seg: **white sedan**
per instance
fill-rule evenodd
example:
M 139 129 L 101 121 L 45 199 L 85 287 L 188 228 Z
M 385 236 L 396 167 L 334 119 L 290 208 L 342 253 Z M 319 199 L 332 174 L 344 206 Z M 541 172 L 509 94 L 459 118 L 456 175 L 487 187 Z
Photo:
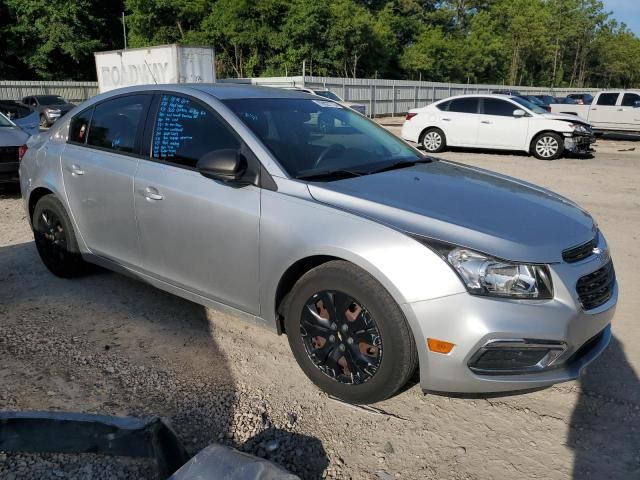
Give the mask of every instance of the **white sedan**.
M 403 125 L 401 134 L 403 139 L 420 144 L 427 152 L 434 153 L 443 151 L 448 147 L 458 147 L 523 151 L 543 160 L 553 160 L 559 157 L 566 151 L 574 153 L 585 153 L 591 150 L 591 145 L 595 140 L 590 123 L 570 115 L 552 114 L 523 98 L 516 96 L 490 94 L 457 96 L 438 101 L 425 107 L 410 110 Z

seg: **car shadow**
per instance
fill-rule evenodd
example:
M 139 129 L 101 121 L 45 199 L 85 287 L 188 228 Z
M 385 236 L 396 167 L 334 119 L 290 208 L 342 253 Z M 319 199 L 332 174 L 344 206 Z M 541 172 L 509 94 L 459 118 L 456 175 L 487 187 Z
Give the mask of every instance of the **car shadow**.
M 320 440 L 314 437 L 274 428 L 272 421 L 249 426 L 258 432 L 251 439 L 237 433 L 249 427 L 240 424 L 244 412 L 257 418 L 258 405 L 246 391 L 239 391 L 229 359 L 216 340 L 215 326 L 206 308 L 131 278 L 103 270 L 76 279 L 60 279 L 49 273 L 40 260 L 33 242 L 0 247 L 0 380 L 3 385 L 0 409 L 39 409 L 70 410 L 132 416 L 160 416 L 167 419 L 188 451 L 192 455 L 211 443 L 221 443 L 271 460 L 305 479 L 320 480 L 329 462 Z M 29 397 L 22 386 L 8 380 L 22 374 L 38 379 L 38 390 L 54 390 L 57 397 Z M 65 376 L 57 372 L 73 372 L 55 383 L 52 379 Z M 82 347 L 73 344 L 73 338 L 81 338 Z M 21 340 L 30 337 L 39 338 L 40 342 Z
M 586 478 L 616 480 L 627 480 L 640 477 L 640 381 L 632 366 L 628 362 L 621 343 L 614 335 L 608 348 L 597 361 L 590 365 L 579 381 L 580 391 L 578 400 L 571 417 L 568 434 L 567 444 L 574 452 L 573 480 L 582 480 Z

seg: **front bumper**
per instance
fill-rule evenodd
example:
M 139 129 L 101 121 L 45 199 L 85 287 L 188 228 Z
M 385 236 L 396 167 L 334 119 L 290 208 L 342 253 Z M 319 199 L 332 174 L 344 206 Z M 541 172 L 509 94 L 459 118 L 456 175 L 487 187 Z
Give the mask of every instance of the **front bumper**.
M 596 141 L 594 135 L 590 134 L 565 134 L 564 141 L 564 146 L 566 151 L 573 153 L 586 153 L 592 151 L 591 145 Z
M 550 300 L 521 301 L 476 296 L 465 293 L 403 305 L 404 313 L 414 328 L 420 363 L 420 383 L 423 390 L 435 392 L 478 393 L 504 392 L 540 388 L 577 378 L 583 369 L 605 349 L 611 337 L 611 321 L 615 311 L 619 287 L 614 283 L 611 298 L 599 307 L 586 311 L 581 307 L 575 288 L 578 279 L 602 267 L 603 259 L 593 256 L 587 260 L 573 264 L 550 265 L 554 288 L 554 298 Z M 548 366 L 534 371 L 506 374 L 488 374 L 471 370 L 470 363 L 488 343 L 515 339 L 532 340 L 560 344 L 564 347 L 562 354 Z M 433 338 L 456 344 L 451 352 L 446 355 L 429 351 L 426 345 L 427 338 Z

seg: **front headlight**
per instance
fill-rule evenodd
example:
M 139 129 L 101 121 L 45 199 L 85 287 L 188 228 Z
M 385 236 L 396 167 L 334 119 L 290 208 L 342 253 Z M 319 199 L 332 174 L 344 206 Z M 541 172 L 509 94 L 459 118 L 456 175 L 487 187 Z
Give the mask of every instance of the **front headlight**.
M 574 132 L 582 133 L 586 134 L 590 133 L 590 129 L 584 125 L 582 124 L 570 124 L 570 125 L 574 130 Z
M 415 236 L 414 238 L 437 253 L 448 263 L 461 279 L 469 293 L 476 295 L 520 299 L 553 299 L 553 289 L 550 272 L 546 265 L 526 264 L 506 261 L 466 248 Z
M 57 109 L 47 108 L 46 111 L 47 113 L 55 115 L 59 115 L 61 112 L 61 110 Z
M 532 299 L 547 299 L 552 298 L 551 282 L 548 267 L 541 265 L 532 265 L 506 262 L 468 249 L 456 247 L 448 253 L 446 258 L 448 262 L 460 276 L 470 293 L 480 295 Z

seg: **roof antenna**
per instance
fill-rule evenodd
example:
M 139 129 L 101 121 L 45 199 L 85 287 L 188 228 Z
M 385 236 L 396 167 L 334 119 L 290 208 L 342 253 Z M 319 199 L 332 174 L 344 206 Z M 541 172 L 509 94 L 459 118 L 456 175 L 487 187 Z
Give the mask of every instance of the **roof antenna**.
M 154 81 L 154 82 L 157 86 L 158 83 L 149 65 L 146 60 L 145 58 L 144 60 L 145 64 L 147 67 L 151 76 Z

